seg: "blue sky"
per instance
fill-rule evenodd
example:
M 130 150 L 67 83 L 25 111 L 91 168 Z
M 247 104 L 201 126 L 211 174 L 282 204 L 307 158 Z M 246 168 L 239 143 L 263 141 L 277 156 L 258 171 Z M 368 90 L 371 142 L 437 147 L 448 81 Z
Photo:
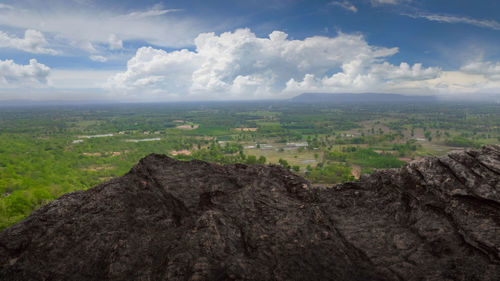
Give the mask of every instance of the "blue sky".
M 156 101 L 210 99 L 251 99 L 284 98 L 305 92 L 375 92 L 448 95 L 472 95 L 498 94 L 500 89 L 500 1 L 492 0 L 467 1 L 461 0 L 351 0 L 311 1 L 286 0 L 208 1 L 104 1 L 83 0 L 63 1 L 0 1 L 0 100 L 21 99 L 45 100 L 50 99 L 76 100 L 99 99 L 126 101 Z

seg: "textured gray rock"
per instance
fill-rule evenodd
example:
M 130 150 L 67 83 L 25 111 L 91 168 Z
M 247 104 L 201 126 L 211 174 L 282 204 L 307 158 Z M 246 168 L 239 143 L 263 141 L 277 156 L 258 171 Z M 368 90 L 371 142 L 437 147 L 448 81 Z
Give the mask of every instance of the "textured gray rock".
M 277 166 L 216 165 L 198 161 L 182 162 L 160 155 L 151 155 L 141 160 L 128 174 L 88 190 L 67 194 L 41 208 L 23 221 L 0 233 L 0 280 L 500 280 L 500 146 L 487 146 L 480 150 L 456 152 L 441 158 L 430 158 L 411 163 L 400 169 L 378 171 L 355 182 L 335 186 L 330 189 L 314 189 L 306 180 Z

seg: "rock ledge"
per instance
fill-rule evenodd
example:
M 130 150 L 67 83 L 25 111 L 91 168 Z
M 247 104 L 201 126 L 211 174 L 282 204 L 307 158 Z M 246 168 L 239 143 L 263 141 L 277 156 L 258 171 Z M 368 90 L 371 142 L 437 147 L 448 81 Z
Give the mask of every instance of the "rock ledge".
M 408 164 L 402 168 L 378 171 L 355 182 L 337 185 L 330 189 L 315 189 L 304 179 L 277 166 L 248 166 L 240 164 L 224 166 L 197 161 L 181 162 L 162 155 L 150 155 L 141 160 L 128 174 L 88 190 L 67 194 L 35 211 L 30 217 L 0 233 L 0 280 L 500 280 L 500 146 L 487 146 L 479 150 L 455 152 L 440 158 L 429 158 Z

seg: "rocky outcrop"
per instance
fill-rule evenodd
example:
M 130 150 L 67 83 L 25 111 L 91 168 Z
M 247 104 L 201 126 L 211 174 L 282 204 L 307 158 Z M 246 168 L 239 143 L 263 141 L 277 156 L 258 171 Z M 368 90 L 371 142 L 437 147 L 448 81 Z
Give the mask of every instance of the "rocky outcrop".
M 224 166 L 197 161 L 181 162 L 162 155 L 150 155 L 143 159 L 127 174 L 91 189 L 67 194 L 34 212 L 32 216 L 0 233 L 0 280 L 500 280 L 500 146 L 487 146 L 478 151 L 461 151 L 439 158 L 430 158 L 411 163 L 400 169 L 378 171 L 357 181 L 323 189 L 315 189 L 304 179 L 277 166 L 248 166 L 240 164 Z

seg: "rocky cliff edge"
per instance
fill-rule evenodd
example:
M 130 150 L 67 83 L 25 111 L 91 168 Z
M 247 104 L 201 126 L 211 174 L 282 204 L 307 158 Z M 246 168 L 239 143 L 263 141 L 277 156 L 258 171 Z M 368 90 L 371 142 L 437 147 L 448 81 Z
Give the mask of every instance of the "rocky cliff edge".
M 326 189 L 313 188 L 308 181 L 278 166 L 249 166 L 241 164 L 222 166 L 199 161 L 181 162 L 163 155 L 152 154 L 141 160 L 129 173 L 85 191 L 69 193 L 44 206 L 23 221 L 0 233 L 0 280 L 500 280 L 500 146 L 486 146 L 479 150 L 453 152 L 441 158 L 429 158 L 413 162 L 400 169 L 383 170 L 362 177 L 359 181 L 342 184 Z

